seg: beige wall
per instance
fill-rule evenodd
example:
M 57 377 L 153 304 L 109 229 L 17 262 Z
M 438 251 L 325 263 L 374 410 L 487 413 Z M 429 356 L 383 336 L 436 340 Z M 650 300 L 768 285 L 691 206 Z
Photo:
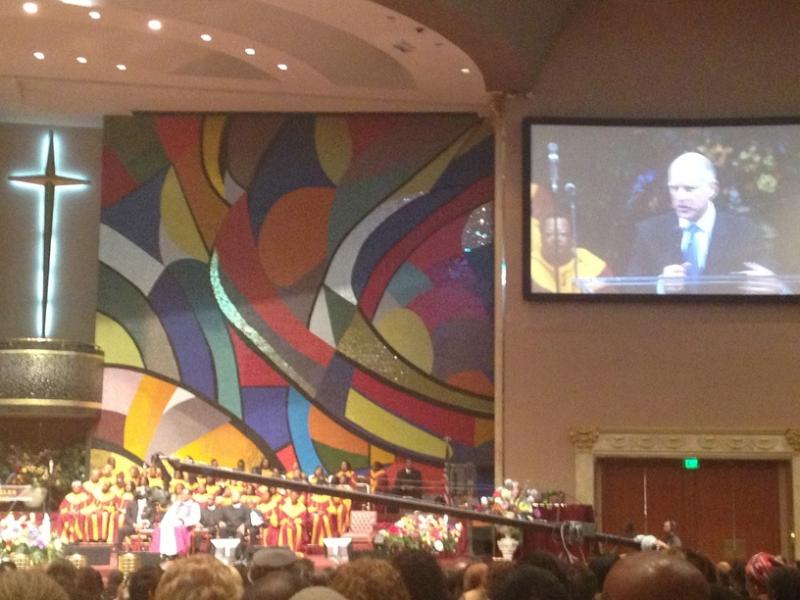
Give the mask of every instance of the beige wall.
M 774 305 L 735 303 L 670 304 L 635 302 L 530 302 L 522 298 L 522 192 L 521 119 L 537 109 L 531 102 L 509 102 L 497 138 L 499 162 L 505 165 L 498 177 L 497 221 L 504 240 L 497 239 L 498 261 L 505 257 L 508 276 L 504 295 L 498 288 L 498 402 L 502 403 L 497 424 L 499 445 L 498 475 L 528 481 L 542 488 L 556 487 L 574 493 L 574 454 L 567 432 L 577 426 L 622 429 L 777 431 L 800 426 L 800 368 L 796 365 L 800 343 L 800 308 L 795 304 Z
M 51 264 L 50 301 L 51 326 L 47 333 L 51 337 L 93 344 L 97 289 L 97 265 L 102 131 L 98 129 L 55 127 L 54 131 L 59 140 L 56 158 L 57 173 L 90 179 L 91 185 L 58 196 L 56 200 Z M 0 339 L 16 337 L 34 337 L 39 335 L 40 280 L 43 201 L 43 188 L 19 187 L 9 182 L 8 175 L 40 174 L 44 172 L 43 160 L 48 128 L 34 125 L 0 124 L 0 257 Z
M 787 57 L 800 55 L 800 38 L 787 32 L 799 19 L 788 3 L 771 4 L 771 12 L 754 2 L 641 2 L 635 11 L 625 11 L 625 2 L 590 2 L 573 16 L 559 38 L 532 94 L 505 100 L 497 126 L 497 268 L 505 258 L 508 273 L 506 290 L 497 285 L 497 474 L 575 493 L 574 454 L 567 432 L 574 427 L 703 431 L 779 431 L 800 426 L 800 368 L 796 367 L 800 343 L 800 306 L 717 303 L 688 304 L 529 302 L 522 298 L 522 120 L 525 116 L 666 117 L 759 116 L 800 114 L 795 68 Z M 741 43 L 758 38 L 758 45 Z

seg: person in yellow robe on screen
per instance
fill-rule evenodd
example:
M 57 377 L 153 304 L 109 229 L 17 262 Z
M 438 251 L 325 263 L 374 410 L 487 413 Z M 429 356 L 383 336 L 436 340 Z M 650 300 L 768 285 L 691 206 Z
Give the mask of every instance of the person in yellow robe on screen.
M 570 218 L 565 215 L 556 213 L 537 219 L 531 218 L 531 287 L 533 292 L 576 293 L 583 293 L 575 279 L 611 276 L 611 272 L 605 261 L 586 249 L 579 246 L 573 254 Z

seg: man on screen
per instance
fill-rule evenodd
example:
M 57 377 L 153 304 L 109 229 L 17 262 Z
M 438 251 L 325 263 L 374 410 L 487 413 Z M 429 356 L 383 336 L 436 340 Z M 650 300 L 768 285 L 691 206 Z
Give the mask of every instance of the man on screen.
M 531 268 L 532 290 L 536 292 L 578 293 L 582 291 L 576 282 L 576 278 L 590 278 L 611 275 L 605 261 L 583 248 L 579 248 L 573 253 L 572 235 L 570 219 L 564 214 L 556 213 L 544 217 L 540 220 L 531 219 Z
M 763 234 L 757 225 L 749 219 L 718 211 L 714 203 L 719 187 L 715 168 L 708 158 L 696 152 L 688 152 L 679 156 L 671 163 L 668 173 L 668 186 L 671 200 L 672 212 L 650 218 L 637 225 L 627 275 L 638 276 L 661 276 L 658 292 L 683 291 L 686 281 L 697 280 L 705 275 L 746 275 L 748 280 L 739 288 L 746 293 L 780 293 L 782 286 L 772 272 L 765 265 L 770 263 Z

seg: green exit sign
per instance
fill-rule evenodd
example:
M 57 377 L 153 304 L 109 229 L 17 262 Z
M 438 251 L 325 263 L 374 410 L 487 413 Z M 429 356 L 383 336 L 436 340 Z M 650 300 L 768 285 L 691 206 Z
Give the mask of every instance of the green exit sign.
M 689 470 L 697 470 L 699 467 L 699 459 L 695 457 L 688 457 L 683 459 L 683 463 L 684 469 Z

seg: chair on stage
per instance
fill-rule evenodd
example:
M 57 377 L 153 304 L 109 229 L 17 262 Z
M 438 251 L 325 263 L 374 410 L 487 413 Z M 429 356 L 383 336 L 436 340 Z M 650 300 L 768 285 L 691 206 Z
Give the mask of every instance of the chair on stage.
M 350 525 L 349 530 L 343 533 L 343 537 L 351 539 L 353 550 L 358 551 L 367 551 L 372 550 L 373 546 L 372 542 L 376 527 L 377 521 L 377 512 L 372 510 L 353 510 L 350 515 Z

